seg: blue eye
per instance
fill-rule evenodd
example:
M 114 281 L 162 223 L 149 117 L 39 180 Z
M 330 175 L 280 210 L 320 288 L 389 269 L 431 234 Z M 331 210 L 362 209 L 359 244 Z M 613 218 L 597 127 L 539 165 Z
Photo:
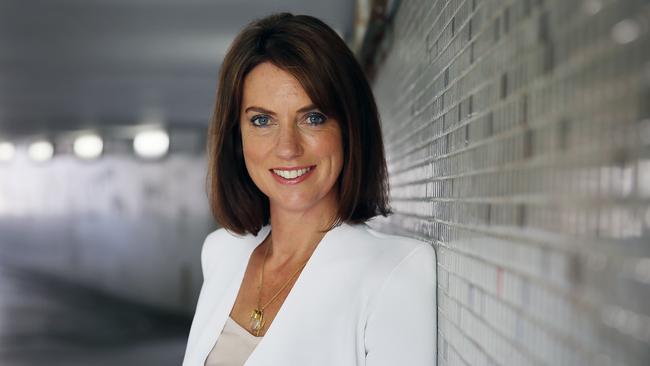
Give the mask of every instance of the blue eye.
M 309 123 L 313 125 L 318 125 L 324 123 L 326 119 L 326 117 L 320 113 L 313 112 L 315 113 L 310 113 L 307 117 Z
M 268 125 L 269 121 L 269 117 L 264 115 L 257 115 L 253 117 L 250 120 L 253 125 L 257 127 L 265 127 Z

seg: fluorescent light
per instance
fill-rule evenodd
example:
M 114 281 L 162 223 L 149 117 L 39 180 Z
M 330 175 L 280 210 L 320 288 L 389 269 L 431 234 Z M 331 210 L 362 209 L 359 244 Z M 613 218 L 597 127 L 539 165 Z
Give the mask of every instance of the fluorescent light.
M 98 157 L 102 154 L 103 148 L 103 142 L 102 138 L 96 135 L 92 134 L 83 135 L 75 139 L 73 146 L 74 153 L 79 157 L 83 159 L 94 159 Z
M 54 151 L 53 146 L 50 142 L 43 140 L 41 141 L 37 141 L 32 143 L 28 148 L 28 156 L 33 160 L 37 162 L 42 162 L 50 160 L 53 156 Z
M 9 142 L 0 142 L 0 161 L 8 161 L 12 160 L 15 154 L 15 148 L 13 144 Z
M 133 144 L 135 152 L 140 156 L 144 158 L 158 158 L 163 156 L 168 152 L 169 146 L 169 135 L 164 130 L 153 130 L 149 131 L 144 131 L 137 134 L 134 140 Z
M 641 32 L 640 26 L 634 20 L 628 19 L 624 19 L 613 26 L 611 32 L 611 36 L 614 40 L 616 42 L 620 44 L 626 44 L 631 42 L 637 39 Z

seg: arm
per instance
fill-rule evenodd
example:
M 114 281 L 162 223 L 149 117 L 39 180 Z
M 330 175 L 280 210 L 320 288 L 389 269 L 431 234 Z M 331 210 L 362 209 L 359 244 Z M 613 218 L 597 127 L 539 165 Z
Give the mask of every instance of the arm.
M 407 255 L 390 273 L 373 301 L 367 321 L 365 336 L 367 366 L 391 366 L 398 365 L 421 366 L 432 366 L 436 364 L 436 324 L 436 256 L 432 245 L 423 244 L 418 246 Z

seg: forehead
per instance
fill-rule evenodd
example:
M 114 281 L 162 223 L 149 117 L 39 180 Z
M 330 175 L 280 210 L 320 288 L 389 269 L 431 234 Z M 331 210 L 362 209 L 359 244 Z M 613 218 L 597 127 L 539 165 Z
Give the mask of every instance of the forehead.
M 284 99 L 290 98 L 294 98 L 300 101 L 310 101 L 309 97 L 298 80 L 291 74 L 269 62 L 265 62 L 258 65 L 250 71 L 244 79 L 243 92 L 243 104 L 258 102 L 272 102 L 276 101 L 280 102 Z

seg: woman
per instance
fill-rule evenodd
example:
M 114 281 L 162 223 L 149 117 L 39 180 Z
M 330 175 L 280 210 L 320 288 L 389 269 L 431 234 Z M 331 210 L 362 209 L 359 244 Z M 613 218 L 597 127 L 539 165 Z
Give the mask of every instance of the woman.
M 184 362 L 185 366 L 204 365 L 434 365 L 436 357 L 435 253 L 430 245 L 403 237 L 380 234 L 363 224 L 372 217 L 391 213 L 387 204 L 387 175 L 379 119 L 372 93 L 361 69 L 344 42 L 333 30 L 316 18 L 281 13 L 251 23 L 237 35 L 221 67 L 216 104 L 209 132 L 209 195 L 214 216 L 223 227 L 207 236 L 201 255 L 204 280 L 190 333 Z

